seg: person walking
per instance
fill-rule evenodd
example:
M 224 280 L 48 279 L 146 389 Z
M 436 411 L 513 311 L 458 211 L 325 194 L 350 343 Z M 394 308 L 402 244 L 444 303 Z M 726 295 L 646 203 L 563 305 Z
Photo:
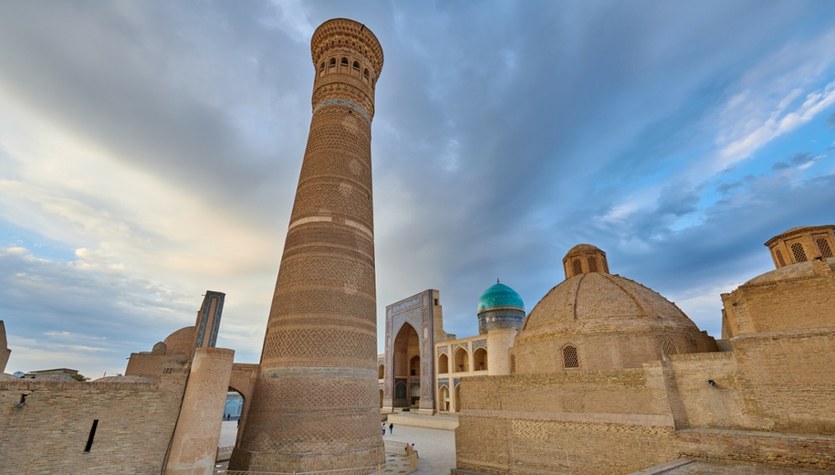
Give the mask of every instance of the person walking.
M 381 422 L 382 435 L 384 436 L 386 433 L 386 429 L 385 422 Z
M 390 423 L 389 426 L 389 434 L 391 435 L 393 432 L 393 423 Z

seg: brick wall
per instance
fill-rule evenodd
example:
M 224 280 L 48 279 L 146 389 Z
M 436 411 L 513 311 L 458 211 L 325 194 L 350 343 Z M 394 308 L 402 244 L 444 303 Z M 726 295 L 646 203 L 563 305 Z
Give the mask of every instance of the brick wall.
M 744 398 L 747 412 L 754 416 L 773 421 L 773 430 L 788 432 L 803 432 L 835 435 L 835 331 L 817 331 L 801 331 L 757 338 L 738 338 L 734 340 L 735 353 L 737 361 L 740 387 L 744 390 Z
M 627 473 L 684 456 L 742 462 L 753 461 L 787 466 L 835 469 L 835 439 L 833 435 L 835 368 L 835 335 L 830 331 L 804 332 L 734 340 L 734 352 L 674 355 L 670 359 L 646 364 L 641 368 L 606 372 L 571 371 L 547 374 L 468 378 L 461 383 L 462 410 L 456 435 L 457 466 L 461 473 L 493 473 L 606 474 Z
M 80 473 L 145 474 L 160 473 L 177 418 L 186 377 L 186 368 L 169 368 L 159 383 L 121 383 L 107 382 L 71 383 L 24 381 L 0 381 L 0 461 L 0 473 Z M 84 451 L 94 420 L 98 420 L 95 436 L 89 452 Z M 28 394 L 24 407 L 17 408 L 21 394 Z
M 772 425 L 767 421 L 761 421 L 751 417 L 746 410 L 737 375 L 736 361 L 732 352 L 718 352 L 671 356 L 671 363 L 677 394 L 673 397 L 678 397 L 682 402 L 686 416 L 686 421 L 682 428 L 712 427 L 717 428 L 743 428 L 757 430 L 767 430 Z M 714 381 L 713 386 L 707 381 Z

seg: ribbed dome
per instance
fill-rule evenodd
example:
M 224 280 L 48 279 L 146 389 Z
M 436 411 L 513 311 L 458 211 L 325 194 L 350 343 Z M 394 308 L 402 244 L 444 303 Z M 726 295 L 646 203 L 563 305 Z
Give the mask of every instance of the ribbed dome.
M 486 290 L 478 300 L 478 313 L 489 309 L 506 307 L 517 308 L 524 311 L 524 304 L 519 294 L 511 288 L 501 283 L 497 282 Z
M 585 273 L 569 278 L 553 288 L 531 311 L 517 339 L 517 344 L 530 339 L 536 339 L 548 335 L 584 335 L 606 333 L 641 333 L 654 329 L 673 329 L 699 331 L 693 322 L 674 304 L 656 292 L 632 280 L 616 275 L 600 273 Z

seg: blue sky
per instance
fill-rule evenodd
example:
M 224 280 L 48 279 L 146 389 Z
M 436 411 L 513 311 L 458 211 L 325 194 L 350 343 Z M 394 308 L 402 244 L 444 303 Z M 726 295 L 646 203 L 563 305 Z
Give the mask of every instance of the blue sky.
M 310 119 L 313 72 L 308 42 L 315 27 L 330 17 L 349 17 L 365 23 L 380 38 L 385 54 L 372 132 L 379 322 L 385 305 L 428 288 L 440 289 L 447 330 L 465 336 L 476 333 L 475 301 L 498 277 L 521 293 L 529 311 L 563 276 L 561 258 L 572 245 L 587 241 L 607 251 L 611 271 L 641 282 L 677 303 L 703 329 L 718 337 L 721 318 L 720 294 L 773 267 L 763 241 L 793 226 L 835 223 L 835 3 L 823 1 L 732 1 L 694 2 L 393 2 L 376 1 L 124 2 L 91 3 L 10 1 L 0 4 L 0 308 L 13 352 L 6 372 L 68 366 L 94 377 L 123 371 L 129 352 L 142 351 L 193 320 L 205 289 L 228 293 L 218 345 L 235 348 L 237 361 L 257 362 Z

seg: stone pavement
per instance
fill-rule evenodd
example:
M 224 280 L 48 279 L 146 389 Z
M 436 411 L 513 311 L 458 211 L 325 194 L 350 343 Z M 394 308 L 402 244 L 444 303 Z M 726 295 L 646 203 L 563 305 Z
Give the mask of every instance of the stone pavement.
M 395 425 L 393 434 L 386 433 L 383 440 L 414 443 L 419 456 L 418 463 L 418 469 L 412 474 L 425 475 L 448 475 L 451 469 L 455 467 L 455 431 Z
M 698 460 L 678 460 L 636 472 L 630 475 L 759 475 L 818 475 L 831 474 L 831 471 L 785 467 L 771 466 L 762 464 L 730 463 L 711 462 Z
M 455 431 L 436 429 L 395 425 L 393 434 L 389 434 L 387 430 L 384 440 L 387 444 L 387 448 L 406 443 L 413 443 L 419 455 L 417 471 L 411 473 L 419 475 L 447 475 L 455 465 Z M 386 453 L 387 467 L 382 473 L 402 475 L 409 473 L 408 463 L 404 455 Z M 238 424 L 234 421 L 224 421 L 221 432 L 220 443 L 221 447 L 234 445 Z M 227 463 L 217 465 L 215 473 L 220 474 L 225 473 Z

